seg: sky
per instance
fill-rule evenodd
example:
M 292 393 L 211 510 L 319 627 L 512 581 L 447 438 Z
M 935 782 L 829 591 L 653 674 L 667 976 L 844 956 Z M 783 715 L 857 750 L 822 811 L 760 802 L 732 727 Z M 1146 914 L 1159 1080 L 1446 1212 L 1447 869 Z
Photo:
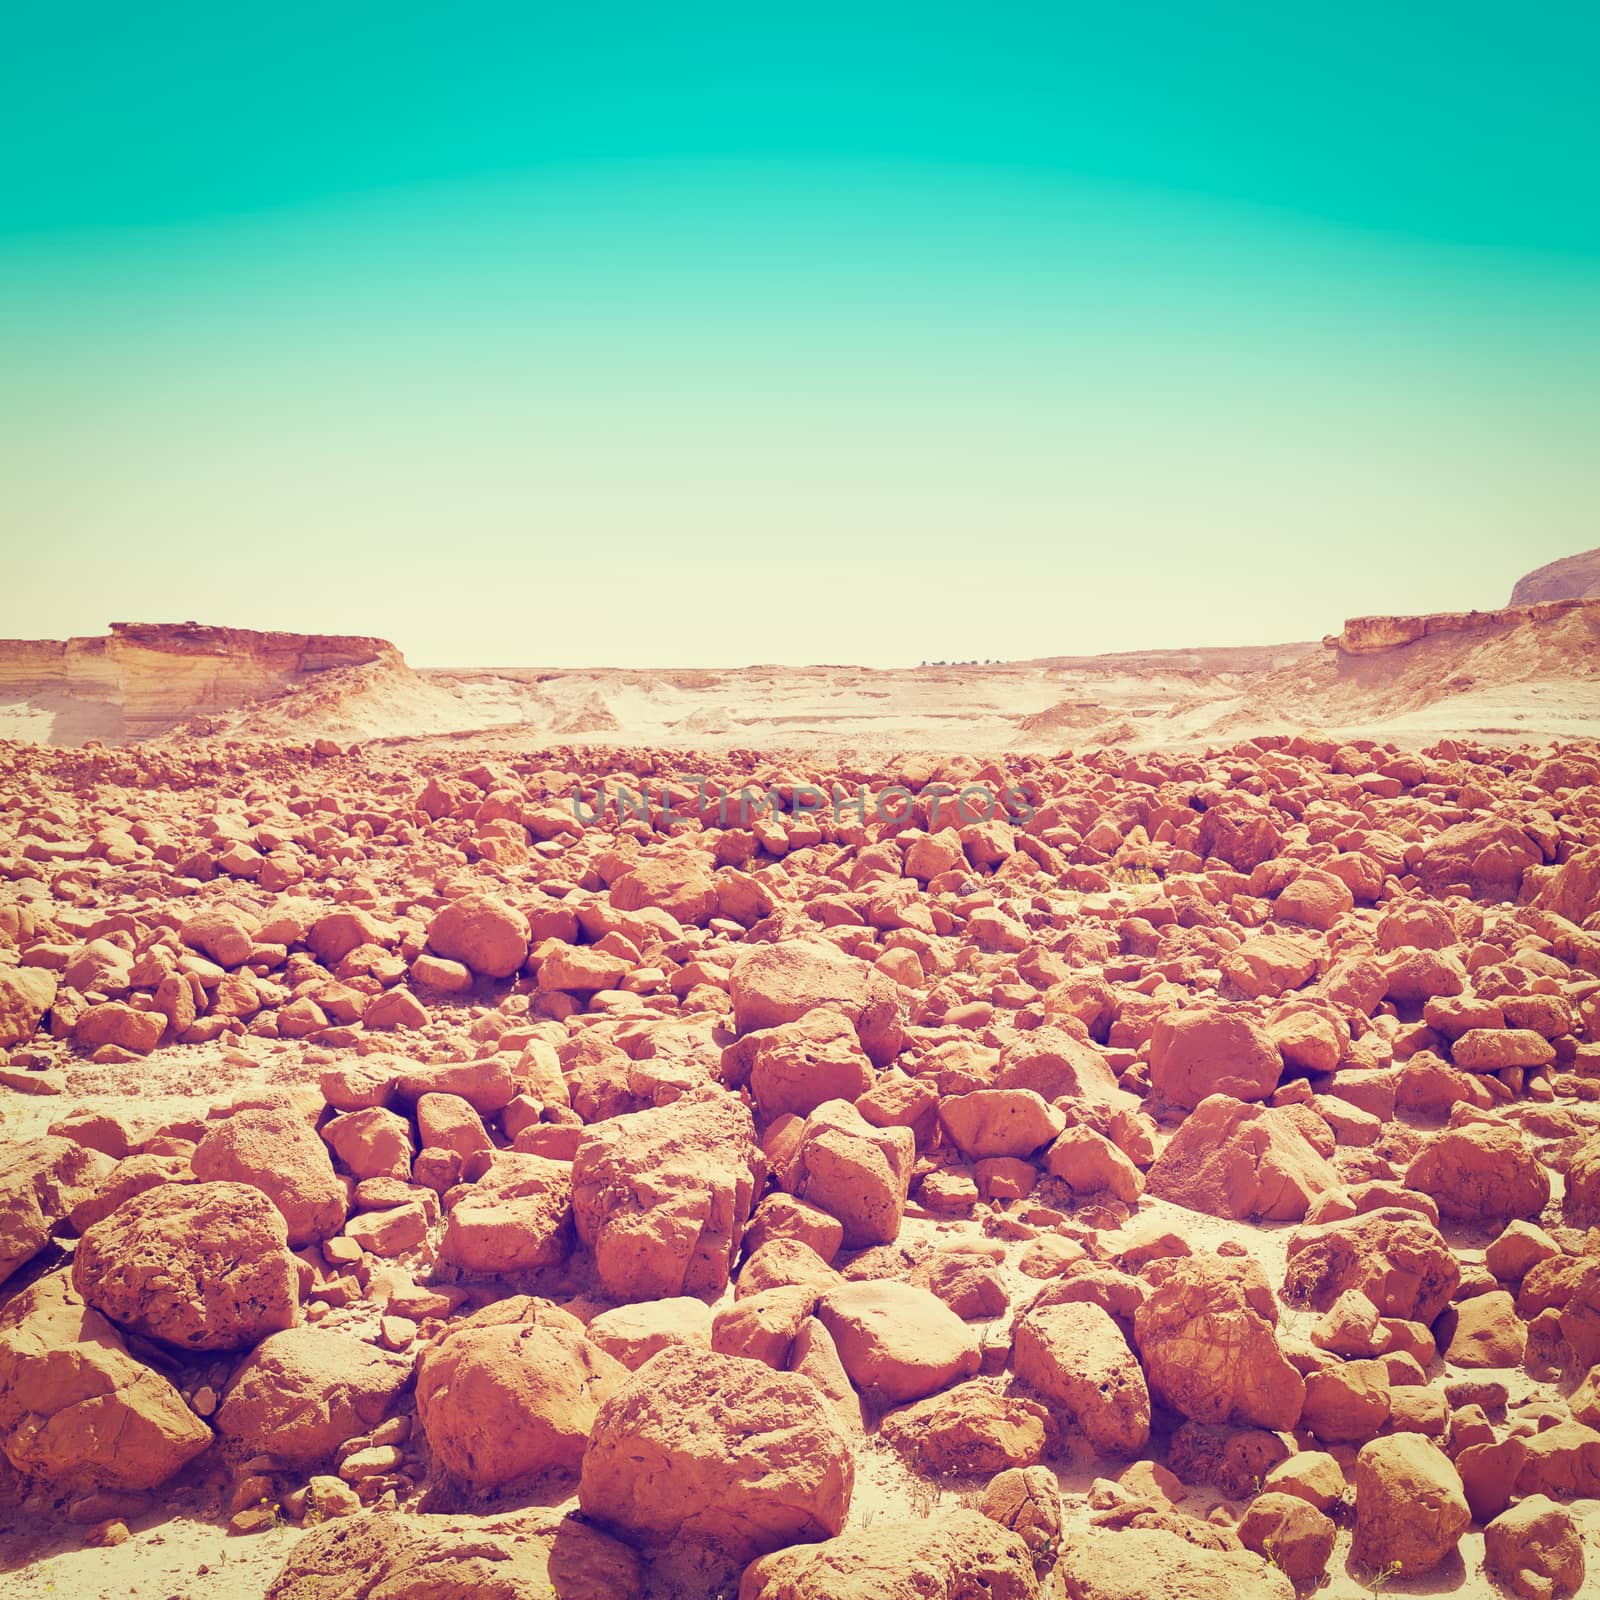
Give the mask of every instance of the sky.
M 1600 543 L 1600 17 L 1590 0 L 1521 9 L 1469 0 L 1303 6 L 1194 0 L 961 4 L 455 4 L 84 4 L 11 8 L 0 28 L 0 637 L 66 637 L 131 619 L 383 635 L 417 666 L 895 664 L 1319 638 L 1353 614 L 1502 606 L 1523 571 Z

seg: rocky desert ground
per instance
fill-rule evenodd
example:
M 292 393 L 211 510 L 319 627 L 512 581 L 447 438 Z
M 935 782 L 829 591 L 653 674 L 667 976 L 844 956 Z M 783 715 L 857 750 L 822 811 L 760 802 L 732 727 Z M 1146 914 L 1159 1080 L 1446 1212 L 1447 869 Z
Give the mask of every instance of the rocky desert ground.
M 0 1595 L 164 1600 L 606 1600 L 724 1595 L 742 1600 L 1285 1600 L 1297 1593 L 1563 1597 L 1600 1591 L 1600 603 L 1562 592 L 1467 616 L 1360 619 L 1322 645 L 989 666 L 696 674 L 414 673 L 384 641 L 150 627 L 2 652 L 10 733 L 0 758 Z

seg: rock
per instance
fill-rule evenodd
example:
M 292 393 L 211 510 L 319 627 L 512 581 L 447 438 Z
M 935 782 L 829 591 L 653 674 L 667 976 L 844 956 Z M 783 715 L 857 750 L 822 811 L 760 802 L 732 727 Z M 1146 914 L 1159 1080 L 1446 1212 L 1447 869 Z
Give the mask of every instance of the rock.
M 536 1508 L 484 1517 L 395 1514 L 379 1511 L 331 1521 L 302 1533 L 267 1592 L 266 1600 L 431 1600 L 469 1596 L 476 1600 L 546 1600 L 555 1592 L 565 1600 L 647 1600 L 642 1562 L 626 1545 L 577 1518 Z
M 705 858 L 698 851 L 645 856 L 611 884 L 611 902 L 618 910 L 631 911 L 652 908 L 664 911 L 686 927 L 704 923 L 716 912 L 718 900 L 717 887 Z
M 1459 1263 L 1435 1227 L 1414 1213 L 1385 1208 L 1355 1217 L 1297 1231 L 1288 1239 L 1284 1297 L 1291 1304 L 1303 1303 L 1324 1312 L 1347 1290 L 1358 1288 L 1383 1316 L 1431 1324 L 1454 1295 L 1461 1278 Z
M 1201 816 L 1198 833 L 1198 851 L 1203 856 L 1216 857 L 1240 872 L 1248 873 L 1277 854 L 1282 842 L 1270 808 L 1254 797 L 1234 791 L 1206 810 Z
M 186 1350 L 233 1350 L 246 1348 L 295 1324 L 298 1310 L 296 1264 L 287 1247 L 287 1229 L 282 1215 L 259 1189 L 238 1183 L 166 1184 L 134 1196 L 87 1230 L 75 1249 L 72 1284 L 86 1302 L 122 1327 Z
M 1021 1538 L 975 1510 L 955 1509 L 912 1521 L 873 1524 L 820 1544 L 796 1546 L 758 1559 L 745 1569 L 737 1600 L 921 1600 L 933 1596 L 984 1596 L 986 1600 L 1035 1600 L 1040 1593 L 1028 1547 Z
M 830 1101 L 808 1115 L 787 1157 L 777 1164 L 775 1175 L 782 1189 L 836 1217 L 842 1225 L 844 1246 L 854 1249 L 891 1242 L 898 1236 L 915 1158 L 915 1139 L 909 1127 L 874 1128 L 855 1108 L 844 1101 Z
M 1210 1095 L 1223 1094 L 1250 1101 L 1266 1099 L 1278 1085 L 1282 1062 L 1269 1034 L 1252 1014 L 1235 1008 L 1201 1007 L 1164 1014 L 1157 1022 L 1150 1041 L 1150 1073 L 1153 1092 L 1166 1102 L 1191 1111 Z
M 238 1442 L 246 1455 L 268 1455 L 299 1472 L 311 1472 L 328 1460 L 346 1439 L 374 1428 L 386 1416 L 411 1374 L 412 1361 L 384 1352 L 360 1340 L 329 1330 L 301 1326 L 272 1334 L 258 1345 L 232 1378 L 215 1418 L 219 1433 Z
M 969 1161 L 1007 1156 L 1026 1157 L 1052 1141 L 1065 1127 L 1065 1115 L 1029 1089 L 981 1089 L 943 1097 L 939 1103 L 939 1124 L 949 1142 Z
M 526 916 L 493 895 L 473 894 L 451 902 L 436 914 L 428 930 L 428 945 L 437 956 L 461 962 L 477 975 L 504 979 L 517 972 L 527 957 L 531 930 Z
M 1311 980 L 1317 969 L 1317 947 L 1307 939 L 1292 935 L 1268 934 L 1250 938 L 1223 957 L 1219 968 L 1230 990 L 1251 999 L 1275 998 L 1301 988 Z
M 1456 1324 L 1444 1357 L 1451 1365 L 1469 1369 L 1520 1366 L 1527 1343 L 1527 1328 L 1517 1315 L 1513 1296 L 1502 1290 L 1464 1299 L 1456 1309 Z
M 74 1040 L 81 1049 L 89 1052 L 108 1045 L 140 1055 L 146 1055 L 157 1046 L 167 1026 L 167 1017 L 160 1011 L 139 1009 L 120 1001 L 109 1001 L 88 1007 L 79 1017 L 74 1032 Z
M 1017 1377 L 1058 1404 L 1097 1455 L 1134 1455 L 1148 1443 L 1150 1428 L 1150 1397 L 1145 1378 L 1122 1333 L 1107 1311 L 1098 1305 L 1080 1302 L 1051 1305 L 1031 1311 L 1017 1322 L 1014 1334 L 1013 1357 Z
M 861 1047 L 852 1022 L 835 1010 L 819 1008 L 788 1024 L 746 1036 L 739 1044 L 749 1060 L 749 1084 L 759 1114 L 764 1121 L 785 1113 L 806 1115 L 830 1099 L 854 1100 L 871 1088 L 875 1075 L 871 1062 Z
M 915 1469 L 935 1475 L 988 1473 L 1039 1464 L 1046 1454 L 1050 1416 L 1043 1405 L 1018 1395 L 1006 1393 L 991 1380 L 974 1379 L 889 1412 L 879 1425 L 879 1437 L 900 1452 Z
M 1549 1174 L 1516 1129 L 1499 1124 L 1470 1123 L 1438 1133 L 1406 1169 L 1405 1186 L 1431 1195 L 1443 1216 L 1451 1219 L 1502 1223 L 1511 1217 L 1536 1218 L 1551 1198 Z
M 1062 1532 L 1061 1494 L 1054 1472 L 1046 1466 L 1008 1469 L 997 1473 L 986 1486 L 978 1506 L 982 1514 L 1018 1535 L 1027 1547 L 1037 1570 L 1053 1567 Z
M 1193 1257 L 1161 1262 L 1159 1276 L 1152 1270 L 1153 1291 L 1134 1314 L 1135 1342 L 1153 1399 L 1199 1422 L 1250 1424 L 1273 1429 L 1291 1429 L 1298 1422 L 1305 1395 L 1305 1381 L 1280 1351 L 1272 1324 L 1261 1312 L 1271 1308 L 1270 1289 L 1252 1298 L 1240 1276 L 1215 1259 Z
M 416 1151 L 416 1143 L 408 1120 L 385 1108 L 372 1107 L 338 1114 L 321 1127 L 321 1137 L 351 1174 L 358 1179 L 386 1176 L 409 1180 Z
M 918 1399 L 978 1372 L 981 1358 L 977 1335 L 929 1290 L 887 1279 L 845 1284 L 824 1294 L 816 1306 L 816 1316 L 832 1337 L 846 1372 L 858 1391 L 896 1404 Z
M 1246 1600 L 1294 1600 L 1295 1591 L 1287 1575 L 1272 1568 L 1259 1557 L 1241 1549 L 1203 1548 L 1172 1532 L 1151 1528 L 1090 1529 L 1070 1534 L 1064 1542 L 1055 1575 L 1067 1600 Z
M 13 1468 L 47 1482 L 56 1491 L 136 1491 L 154 1488 L 170 1479 L 210 1444 L 211 1432 L 164 1377 L 131 1358 L 115 1327 L 76 1295 L 65 1272 L 44 1277 L 13 1296 L 0 1311 L 0 1447 Z
M 728 1571 L 785 1546 L 832 1537 L 842 1531 L 855 1477 L 850 1447 L 821 1391 L 806 1377 L 775 1372 L 760 1363 L 680 1346 L 664 1351 L 640 1368 L 599 1410 L 583 1461 L 578 1500 L 584 1515 L 650 1552 L 674 1545 L 676 1554 L 702 1553 L 708 1566 Z
M 1155 1196 L 1209 1215 L 1232 1219 L 1301 1220 L 1313 1203 L 1339 1187 L 1337 1175 L 1306 1137 L 1296 1119 L 1280 1110 L 1246 1104 L 1225 1094 L 1209 1095 L 1192 1111 L 1146 1175 L 1146 1188 Z
M 1526 1600 L 1560 1600 L 1579 1592 L 1587 1572 L 1582 1536 L 1571 1512 L 1544 1495 L 1535 1494 L 1499 1515 L 1485 1528 L 1485 1570 Z
M 1032 1089 L 1049 1103 L 1061 1098 L 1113 1104 L 1128 1098 L 1118 1088 L 1115 1076 L 1102 1053 L 1091 1044 L 1058 1027 L 1048 1025 L 1016 1037 L 1003 1047 L 995 1086 L 1004 1089 Z
M 613 1300 L 640 1300 L 687 1294 L 716 1294 L 727 1284 L 755 1196 L 759 1163 L 750 1111 L 730 1095 L 704 1101 L 689 1100 L 613 1118 L 587 1129 L 572 1162 L 573 1208 L 579 1238 L 593 1251 L 602 1286 Z
M 1512 1068 L 1537 1068 L 1550 1065 L 1556 1058 L 1556 1051 L 1540 1034 L 1529 1029 L 1503 1028 L 1474 1028 L 1456 1038 L 1451 1049 L 1451 1059 L 1456 1066 L 1467 1072 L 1490 1073 Z
M 54 974 L 43 969 L 30 967 L 0 967 L 0 1048 L 27 1043 L 33 1038 L 45 1014 L 55 1002 L 59 982 Z
M 1416 868 L 1423 888 L 1431 895 L 1441 895 L 1458 885 L 1466 887 L 1475 899 L 1515 900 L 1527 868 L 1542 864 L 1542 853 L 1516 824 L 1499 817 L 1483 817 L 1461 822 L 1438 833 L 1424 847 Z
M 42 1251 L 60 1226 L 78 1206 L 87 1203 L 116 1164 L 107 1156 L 67 1138 L 46 1136 L 0 1144 L 0 1283 Z
M 864 1050 L 876 1066 L 887 1066 L 904 1044 L 905 998 L 898 985 L 873 968 L 829 944 L 801 939 L 777 944 L 754 945 L 740 954 L 730 974 L 729 992 L 733 1005 L 735 1026 L 741 1034 L 792 1022 L 822 1005 L 838 1011 L 852 1021 Z
M 1070 1187 L 1075 1195 L 1107 1193 L 1126 1204 L 1135 1204 L 1145 1190 L 1145 1177 L 1124 1152 L 1104 1136 L 1091 1128 L 1080 1124 L 1065 1129 L 1049 1148 L 1044 1160 L 1044 1170 Z
M 1600 1133 L 1596 1133 L 1583 1143 L 1569 1161 L 1565 1175 L 1565 1186 L 1562 1203 L 1562 1217 L 1571 1227 L 1586 1228 L 1600 1224 Z
M 574 1318 L 531 1302 L 520 1321 L 482 1325 L 475 1318 L 452 1328 L 422 1354 L 417 1367 L 417 1409 L 434 1458 L 447 1471 L 476 1489 L 496 1488 L 551 1470 L 577 1471 L 601 1408 L 629 1377 L 625 1367 L 587 1340 Z M 506 1301 L 489 1309 L 501 1315 Z
M 237 968 L 248 960 L 255 941 L 251 922 L 231 906 L 216 906 L 200 912 L 186 922 L 180 931 L 183 942 L 192 949 L 199 951 L 223 968 Z
M 290 1246 L 295 1249 L 330 1237 L 343 1226 L 346 1214 L 346 1190 L 334 1171 L 327 1147 L 305 1120 L 290 1109 L 264 1108 L 241 1110 L 211 1124 L 191 1157 L 194 1172 L 200 1180 L 249 1184 L 265 1193 L 285 1218 Z
M 589 1341 L 631 1371 L 635 1371 L 662 1349 L 681 1344 L 710 1349 L 714 1314 L 704 1301 L 693 1297 L 672 1297 L 660 1300 L 620 1306 L 592 1317 L 585 1330 Z
M 1288 1457 L 1269 1469 L 1263 1478 L 1263 1488 L 1270 1492 L 1296 1496 L 1323 1512 L 1329 1512 L 1342 1500 L 1347 1487 L 1343 1472 L 1337 1460 L 1327 1452 L 1302 1450 Z
M 1261 1555 L 1298 1586 L 1316 1583 L 1322 1578 L 1333 1550 L 1337 1529 L 1331 1518 L 1295 1494 L 1268 1491 L 1255 1496 L 1240 1522 L 1238 1532 L 1244 1547 Z
M 1447 1456 L 1420 1434 L 1402 1433 L 1374 1440 L 1361 1448 L 1356 1465 L 1356 1518 L 1353 1559 L 1369 1570 L 1383 1570 L 1396 1565 L 1408 1580 L 1433 1572 L 1451 1555 L 1472 1520 L 1460 1475 Z
M 496 1152 L 489 1170 L 472 1185 L 450 1190 L 446 1195 L 447 1220 L 440 1252 L 441 1263 L 461 1274 L 487 1276 L 533 1272 L 561 1264 L 570 1243 L 573 1191 L 570 1164 L 538 1156 L 513 1152 Z
M 1545 1230 L 1530 1222 L 1518 1219 L 1508 1223 L 1503 1231 L 1485 1250 L 1485 1265 L 1496 1278 L 1503 1282 L 1519 1282 L 1531 1268 L 1543 1261 L 1559 1257 L 1561 1249 Z
M 1325 1444 L 1361 1443 L 1372 1438 L 1390 1419 L 1392 1402 L 1390 1380 L 1385 1362 L 1375 1359 L 1352 1359 L 1305 1374 L 1305 1399 L 1299 1426 Z

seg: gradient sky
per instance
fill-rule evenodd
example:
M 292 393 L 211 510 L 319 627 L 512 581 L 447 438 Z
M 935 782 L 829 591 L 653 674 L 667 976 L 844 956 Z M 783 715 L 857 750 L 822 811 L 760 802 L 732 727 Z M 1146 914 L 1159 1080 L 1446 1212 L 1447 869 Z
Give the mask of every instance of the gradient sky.
M 653 665 L 989 658 L 1320 637 L 1351 613 L 1499 606 L 1522 571 L 1600 542 L 1600 14 L 1592 3 L 1094 4 L 456 4 L 103 5 L 11 7 L 0 38 L 0 636 L 96 634 L 111 620 L 197 620 L 391 637 L 417 665 Z

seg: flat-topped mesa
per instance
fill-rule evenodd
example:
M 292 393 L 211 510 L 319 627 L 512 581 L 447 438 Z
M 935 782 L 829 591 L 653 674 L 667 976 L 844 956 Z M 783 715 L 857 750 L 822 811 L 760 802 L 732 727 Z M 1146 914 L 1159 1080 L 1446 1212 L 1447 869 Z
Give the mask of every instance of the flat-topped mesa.
M 252 701 L 277 696 L 326 671 L 372 664 L 405 665 L 395 646 L 379 638 L 236 629 L 188 623 L 113 623 L 107 637 L 77 637 L 65 640 L 0 641 L 0 697 L 63 697 L 98 707 L 93 731 L 107 738 L 141 738 L 164 732 L 195 715 L 223 713 Z
M 1589 611 L 1600 617 L 1600 599 L 1570 599 L 1495 610 L 1391 616 L 1371 616 L 1348 619 L 1341 633 L 1324 637 L 1323 644 L 1345 656 L 1371 655 L 1397 649 L 1435 635 L 1481 633 L 1531 622 L 1545 622 L 1574 611 Z

